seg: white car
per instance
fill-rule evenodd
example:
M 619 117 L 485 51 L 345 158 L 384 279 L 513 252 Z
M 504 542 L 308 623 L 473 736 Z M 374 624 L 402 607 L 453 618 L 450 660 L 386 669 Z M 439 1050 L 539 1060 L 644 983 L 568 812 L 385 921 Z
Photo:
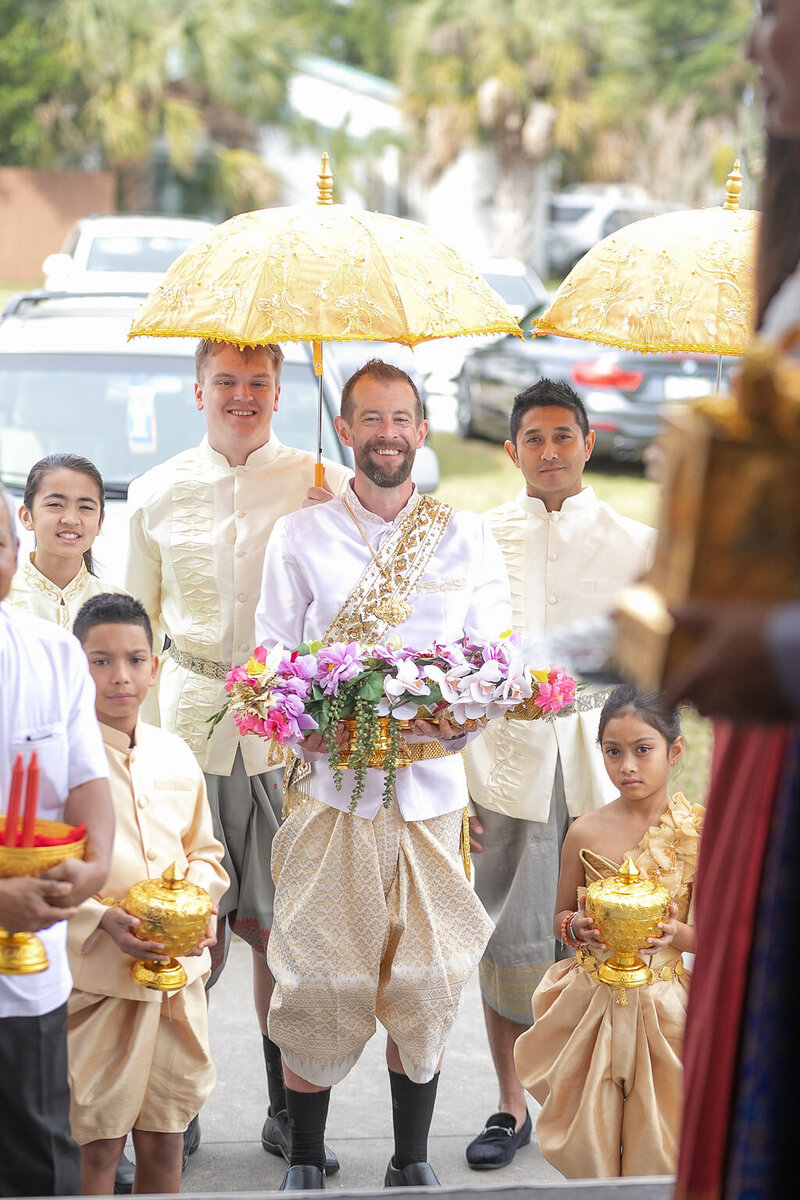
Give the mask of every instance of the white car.
M 28 471 L 39 458 L 52 453 L 73 452 L 89 458 L 100 470 L 106 489 L 106 520 L 94 548 L 100 576 L 121 584 L 128 541 L 126 499 L 130 480 L 178 452 L 199 443 L 205 431 L 204 415 L 196 410 L 194 396 L 194 340 L 174 338 L 136 338 L 128 342 L 127 334 L 139 302 L 131 297 L 48 297 L 41 292 L 13 297 L 0 318 L 0 480 L 20 501 Z M 285 444 L 316 452 L 318 384 L 308 343 L 283 343 L 285 358 L 282 371 L 280 405 L 273 422 L 276 434 Z M 341 381 L 334 364 L 327 364 L 323 378 L 324 397 L 322 443 L 324 456 L 352 467 L 352 452 L 340 443 L 332 421 L 339 410 Z M 433 450 L 424 446 L 415 459 L 413 476 L 420 491 L 433 491 L 439 484 L 438 460 Z M 23 552 L 31 549 L 31 535 L 23 534 Z
M 679 205 L 668 205 L 652 199 L 642 188 L 632 185 L 579 185 L 554 195 L 549 203 L 545 242 L 549 273 L 555 277 L 566 276 L 587 251 L 604 238 L 631 223 L 656 215 Z
M 48 255 L 43 264 L 44 285 L 47 290 L 78 292 L 149 292 L 157 285 L 172 262 L 190 246 L 208 234 L 215 226 L 207 220 L 180 217 L 111 215 L 86 217 L 77 222 L 67 237 L 60 252 Z

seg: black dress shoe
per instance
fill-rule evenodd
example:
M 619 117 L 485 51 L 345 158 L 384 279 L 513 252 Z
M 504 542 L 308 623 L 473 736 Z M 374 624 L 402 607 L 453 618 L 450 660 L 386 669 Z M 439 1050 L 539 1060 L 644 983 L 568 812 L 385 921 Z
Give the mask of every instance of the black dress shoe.
M 431 1166 L 428 1162 L 419 1162 L 410 1164 L 401 1169 L 396 1167 L 392 1157 L 387 1167 L 384 1182 L 384 1187 L 426 1186 L 439 1187 L 442 1186 Z
M 325 1174 L 318 1166 L 303 1164 L 289 1166 L 279 1190 L 294 1190 L 301 1191 L 325 1189 Z
M 287 1110 L 285 1109 L 273 1115 L 269 1113 L 262 1128 L 261 1139 L 262 1147 L 266 1151 L 277 1156 L 282 1156 L 288 1165 L 290 1158 L 290 1133 Z M 340 1170 L 340 1164 L 338 1158 L 329 1146 L 325 1143 L 325 1175 L 332 1175 Z
M 201 1138 L 201 1132 L 199 1124 L 199 1115 L 194 1115 L 183 1135 L 183 1144 L 182 1171 L 186 1167 L 189 1157 L 196 1152 L 200 1144 Z
M 135 1169 L 134 1165 L 123 1151 L 116 1171 L 114 1189 L 114 1194 L 130 1194 L 132 1191 Z
M 479 1170 L 499 1169 L 510 1164 L 519 1148 L 528 1144 L 531 1140 L 532 1126 L 530 1115 L 526 1112 L 526 1117 L 519 1131 L 515 1131 L 516 1120 L 512 1114 L 505 1112 L 494 1113 L 487 1121 L 483 1130 L 468 1146 L 466 1152 L 467 1163 L 474 1169 Z

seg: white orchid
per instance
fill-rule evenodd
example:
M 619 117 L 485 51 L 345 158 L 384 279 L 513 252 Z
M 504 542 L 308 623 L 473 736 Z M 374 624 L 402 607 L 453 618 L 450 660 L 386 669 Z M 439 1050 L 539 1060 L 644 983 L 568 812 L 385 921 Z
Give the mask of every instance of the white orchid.
M 430 697 L 430 689 L 424 677 L 412 659 L 408 658 L 397 662 L 393 675 L 386 676 L 383 687 L 384 696 L 379 703 L 378 715 L 387 715 L 391 704 L 392 715 L 398 720 L 413 720 L 418 714 L 418 710 Z M 396 701 L 402 696 L 411 697 L 395 707 Z

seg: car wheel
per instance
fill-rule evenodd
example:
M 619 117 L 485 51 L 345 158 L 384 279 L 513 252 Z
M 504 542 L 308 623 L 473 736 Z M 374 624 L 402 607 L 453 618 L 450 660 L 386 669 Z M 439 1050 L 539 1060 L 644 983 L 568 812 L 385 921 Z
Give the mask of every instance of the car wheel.
M 463 438 L 467 438 L 475 436 L 472 417 L 469 378 L 462 370 L 458 378 L 457 385 L 457 403 L 456 418 L 458 435 Z

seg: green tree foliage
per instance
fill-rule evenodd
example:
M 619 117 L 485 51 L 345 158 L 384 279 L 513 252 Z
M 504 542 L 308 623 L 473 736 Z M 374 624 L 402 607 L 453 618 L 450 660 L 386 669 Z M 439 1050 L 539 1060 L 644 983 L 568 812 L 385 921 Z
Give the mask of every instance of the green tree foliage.
M 407 13 L 414 6 L 415 0 L 277 0 L 278 10 L 286 16 L 293 16 L 301 21 L 313 52 L 387 79 L 395 78 L 398 39 L 402 34 Z
M 503 161 L 542 159 L 554 148 L 580 158 L 599 131 L 620 119 L 637 94 L 632 80 L 616 65 L 633 55 L 644 36 L 637 20 L 618 0 L 576 0 L 556 6 L 549 0 L 496 0 L 491 6 L 483 0 L 421 0 L 410 13 L 402 44 L 401 75 L 408 111 L 425 132 L 425 155 L 434 174 L 453 160 L 464 140 L 471 137 L 490 141 Z
M 743 89 L 751 76 L 743 51 L 748 29 L 753 17 L 753 0 L 669 0 L 636 0 L 629 6 L 640 14 L 646 35 L 641 55 L 631 63 L 631 69 L 641 73 L 648 97 L 671 107 L 678 107 L 690 96 L 696 98 L 699 117 L 732 112 L 739 103 Z
M 0 53 L 12 56 L 18 79 L 28 71 L 32 81 L 27 90 L 12 88 L 9 141 L 19 159 L 40 165 L 48 157 L 64 165 L 89 160 L 116 170 L 121 207 L 145 209 L 154 203 L 151 164 L 154 150 L 165 153 L 173 170 L 190 180 L 197 172 L 211 184 L 210 202 L 224 202 L 228 208 L 249 207 L 274 198 L 274 180 L 257 151 L 257 127 L 281 113 L 295 49 L 304 45 L 296 22 L 280 19 L 273 4 L 259 0 L 115 0 L 0 0 L 16 12 L 11 38 L 2 37 Z M 26 135 L 32 122 L 41 126 L 38 144 Z M 29 11 L 36 31 L 29 31 Z
M 52 165 L 57 159 L 57 148 L 51 135 L 52 112 L 49 107 L 52 97 L 69 82 L 69 70 L 51 44 L 43 44 L 41 30 L 46 14 L 52 6 L 45 0 L 0 0 L 0 127 L 0 165 L 29 166 L 40 167 Z

